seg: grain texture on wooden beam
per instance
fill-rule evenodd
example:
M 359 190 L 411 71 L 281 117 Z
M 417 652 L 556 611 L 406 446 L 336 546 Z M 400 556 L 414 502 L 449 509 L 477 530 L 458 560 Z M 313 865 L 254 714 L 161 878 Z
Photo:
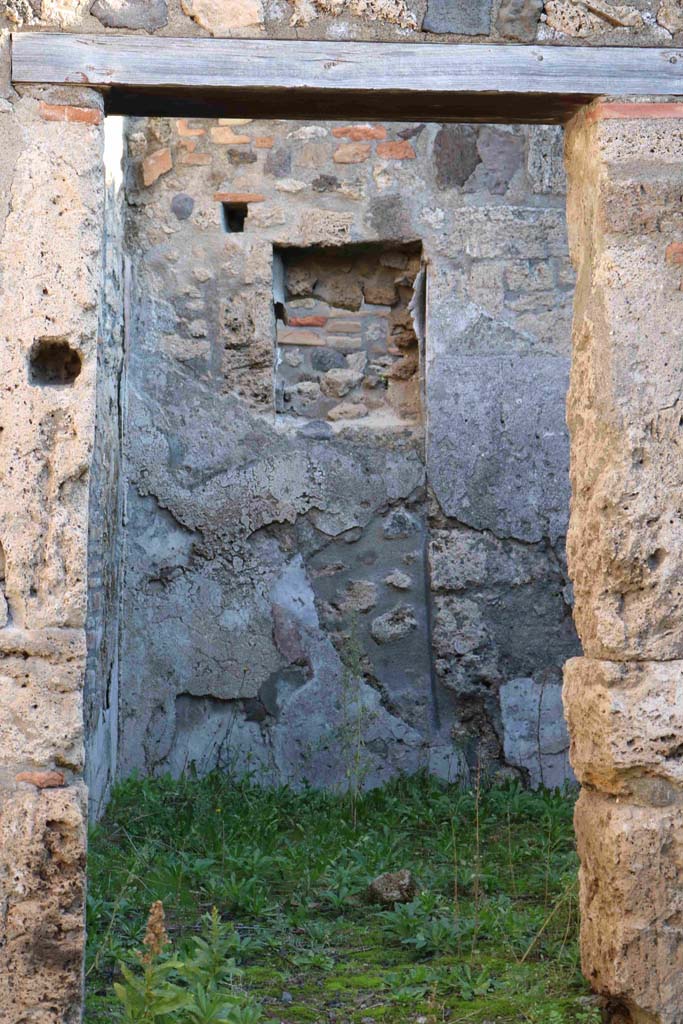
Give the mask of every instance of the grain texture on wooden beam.
M 584 103 L 599 95 L 683 96 L 683 52 L 669 49 L 639 48 L 301 41 L 293 40 L 197 39 L 111 35 L 78 35 L 26 32 L 12 35 L 12 75 L 14 83 L 87 84 L 105 92 L 109 113 L 219 115 L 305 119 L 358 118 L 384 120 L 480 120 L 558 122 Z

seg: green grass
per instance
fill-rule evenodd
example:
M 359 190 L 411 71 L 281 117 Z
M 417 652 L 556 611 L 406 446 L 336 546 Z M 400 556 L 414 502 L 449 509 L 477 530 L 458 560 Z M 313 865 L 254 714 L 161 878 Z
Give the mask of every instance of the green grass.
M 263 1020 L 340 1024 L 470 1022 L 474 1024 L 592 1024 L 600 1019 L 580 974 L 577 947 L 576 857 L 572 829 L 573 793 L 525 792 L 513 783 L 473 792 L 422 777 L 402 780 L 354 801 L 326 793 L 267 790 L 215 774 L 203 779 L 129 781 L 118 786 L 105 819 L 91 834 L 89 862 L 87 993 L 87 1024 L 108 1024 L 122 1019 L 112 986 L 120 977 L 120 963 L 136 964 L 135 950 L 141 949 L 148 909 L 155 899 L 164 901 L 168 931 L 178 952 L 185 951 L 200 927 L 200 918 L 215 906 L 226 927 L 228 953 L 243 970 L 240 984 L 262 1008 Z M 380 872 L 409 867 L 419 884 L 414 902 L 388 910 L 367 903 L 365 887 Z M 169 1019 L 186 1024 L 182 1013 Z

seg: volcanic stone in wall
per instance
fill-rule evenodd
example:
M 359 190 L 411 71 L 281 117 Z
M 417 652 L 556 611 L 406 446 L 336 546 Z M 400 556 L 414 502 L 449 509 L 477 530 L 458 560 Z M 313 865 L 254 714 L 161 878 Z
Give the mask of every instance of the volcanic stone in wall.
M 530 42 L 535 39 L 543 6 L 542 0 L 503 0 L 500 6 L 496 22 L 496 29 L 503 38 L 518 41 Z
M 12 871 L 3 874 L 3 916 L 0 925 L 0 945 L 2 949 L 2 969 L 0 973 L 0 1003 L 3 1021 L 75 1021 L 80 1018 L 80 1003 L 82 991 L 82 952 L 84 940 L 85 861 L 85 791 L 81 785 L 43 789 L 40 785 L 21 781 L 12 792 L 4 792 L 0 809 L 0 847 Z
M 152 31 L 164 27 L 168 22 L 167 0 L 96 0 L 91 9 L 91 14 L 95 17 L 105 26 L 111 28 Z
M 457 3 L 452 0 L 429 0 L 423 24 L 423 30 L 430 33 L 443 34 L 450 33 L 462 35 L 486 35 L 490 32 L 491 24 L 491 13 L 492 5 L 491 0 L 461 0 Z

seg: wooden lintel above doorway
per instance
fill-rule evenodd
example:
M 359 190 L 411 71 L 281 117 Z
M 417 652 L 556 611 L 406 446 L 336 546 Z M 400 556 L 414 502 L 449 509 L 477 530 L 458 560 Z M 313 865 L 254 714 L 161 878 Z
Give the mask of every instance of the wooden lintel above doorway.
M 551 45 L 329 42 L 322 41 L 178 38 L 112 34 L 80 35 L 20 31 L 12 36 L 12 76 L 14 84 L 88 85 L 104 93 L 108 114 L 335 120 L 437 121 L 560 123 L 597 96 L 683 97 L 683 51 L 640 47 L 575 47 Z

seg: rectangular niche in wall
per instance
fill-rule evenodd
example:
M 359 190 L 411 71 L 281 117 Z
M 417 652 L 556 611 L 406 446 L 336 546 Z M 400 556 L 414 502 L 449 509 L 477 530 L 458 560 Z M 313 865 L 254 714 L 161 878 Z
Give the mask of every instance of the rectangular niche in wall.
M 274 263 L 274 295 L 277 324 L 275 372 L 275 401 L 277 413 L 308 419 L 339 421 L 371 417 L 373 421 L 415 423 L 421 416 L 420 358 L 419 327 L 422 284 L 421 244 L 371 243 L 332 248 L 320 247 L 276 249 Z

